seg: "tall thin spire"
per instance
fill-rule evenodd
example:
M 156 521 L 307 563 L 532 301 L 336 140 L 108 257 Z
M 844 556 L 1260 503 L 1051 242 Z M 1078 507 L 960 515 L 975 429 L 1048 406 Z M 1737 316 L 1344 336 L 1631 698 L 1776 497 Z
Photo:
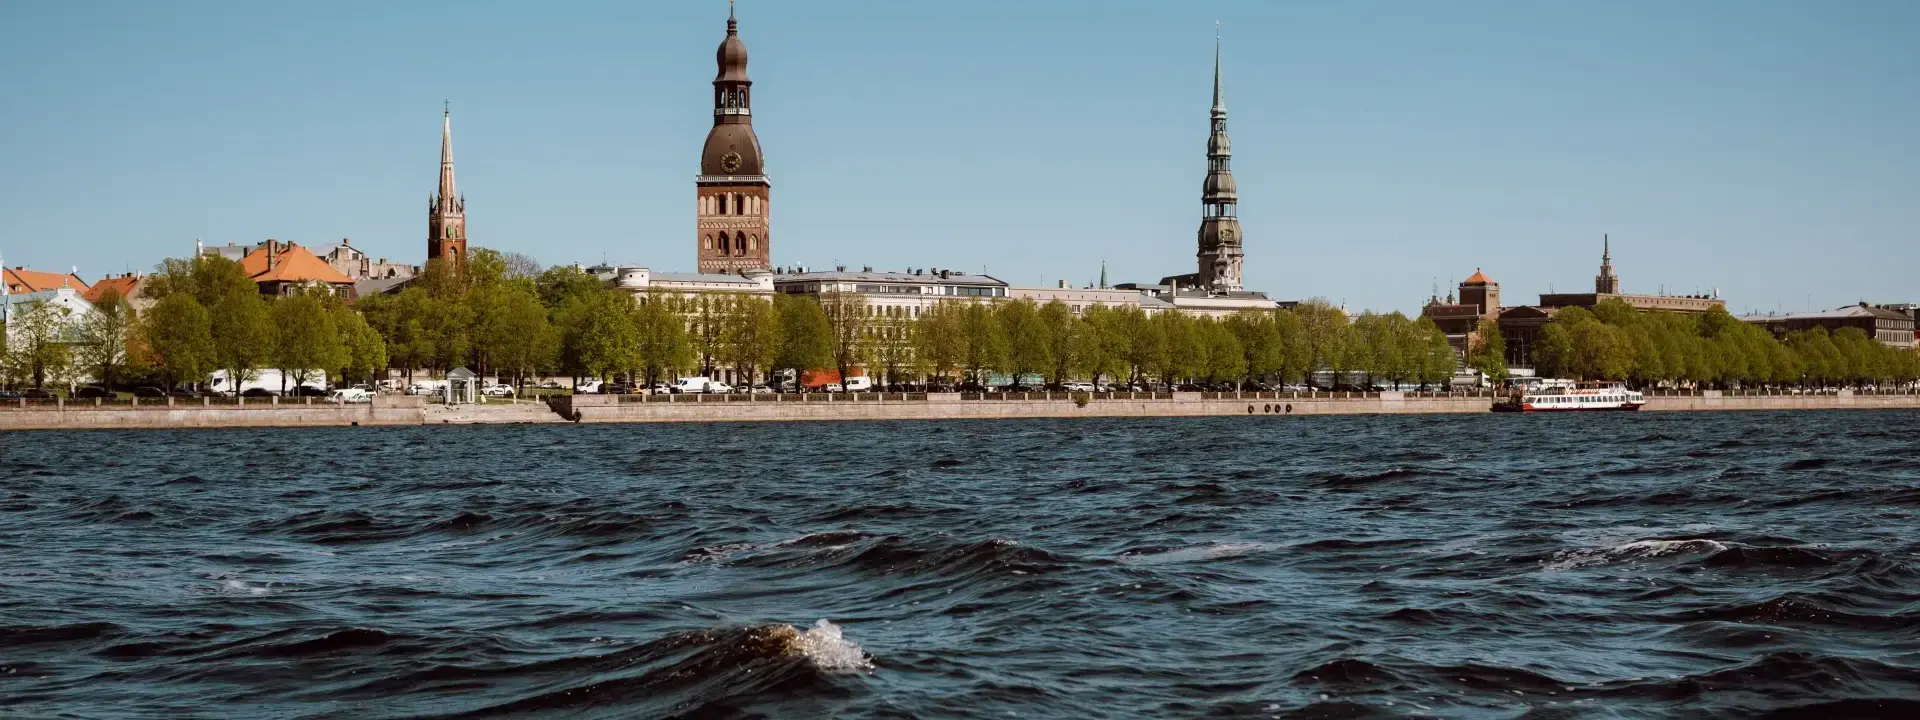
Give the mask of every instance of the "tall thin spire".
M 1619 294 L 1619 278 L 1614 274 L 1610 258 L 1610 239 L 1607 234 L 1603 234 L 1603 256 L 1600 273 L 1596 278 L 1595 291 L 1601 294 Z
M 1216 21 L 1216 50 L 1214 80 L 1214 97 L 1212 111 L 1216 117 L 1225 116 L 1226 110 L 1222 80 L 1221 46 L 1220 23 Z
M 451 141 L 450 120 L 450 105 L 443 106 L 443 129 L 441 167 L 439 183 L 439 195 L 442 205 L 455 200 L 456 194 L 454 168 L 454 159 Z

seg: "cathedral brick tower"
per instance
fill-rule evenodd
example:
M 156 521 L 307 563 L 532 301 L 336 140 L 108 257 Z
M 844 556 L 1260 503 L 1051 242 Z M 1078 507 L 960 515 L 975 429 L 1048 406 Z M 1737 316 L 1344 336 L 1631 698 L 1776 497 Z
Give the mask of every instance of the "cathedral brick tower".
M 718 74 L 713 82 L 713 125 L 703 147 L 700 175 L 696 178 L 698 271 L 704 273 L 727 273 L 770 269 L 769 181 L 765 173 L 761 148 L 751 122 L 751 83 L 747 74 L 747 51 L 738 34 L 738 23 L 730 9 L 726 36 L 717 51 Z
M 1243 240 L 1240 223 L 1236 217 L 1237 187 L 1230 169 L 1230 142 L 1227 130 L 1227 115 L 1221 78 L 1220 47 L 1217 37 L 1213 105 L 1211 109 L 1210 137 L 1207 145 L 1208 173 L 1203 186 L 1203 220 L 1198 233 L 1198 280 L 1202 287 L 1218 292 L 1240 292 L 1243 288 Z
M 443 127 L 441 167 L 437 194 L 429 202 L 429 225 L 427 255 L 428 260 L 442 259 L 458 267 L 464 264 L 467 250 L 467 236 L 465 231 L 464 198 L 458 195 L 455 188 L 454 164 L 450 131 L 450 112 L 443 112 Z

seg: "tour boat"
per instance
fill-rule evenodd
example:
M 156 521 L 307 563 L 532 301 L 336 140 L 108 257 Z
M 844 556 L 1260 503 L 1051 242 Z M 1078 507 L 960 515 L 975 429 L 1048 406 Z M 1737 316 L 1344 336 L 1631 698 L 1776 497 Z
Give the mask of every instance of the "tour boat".
M 1561 380 L 1546 380 L 1531 388 L 1495 402 L 1491 410 L 1498 412 L 1621 411 L 1636 411 L 1645 404 L 1644 394 L 1629 389 L 1619 382 L 1576 382 Z

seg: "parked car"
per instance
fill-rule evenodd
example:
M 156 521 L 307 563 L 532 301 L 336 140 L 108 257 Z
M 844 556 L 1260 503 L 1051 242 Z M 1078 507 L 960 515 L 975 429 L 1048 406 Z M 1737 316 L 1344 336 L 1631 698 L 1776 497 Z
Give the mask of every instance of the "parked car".
M 834 393 L 840 393 L 845 391 L 842 385 L 838 383 L 829 383 L 823 387 L 823 392 Z
M 563 386 L 556 380 L 550 379 L 540 383 L 539 387 L 545 389 L 561 389 Z
M 574 387 L 575 394 L 590 394 L 599 393 L 603 382 L 598 380 L 586 380 L 581 382 Z
M 133 389 L 132 393 L 135 398 L 162 398 L 167 396 L 167 392 L 160 388 L 149 386 L 141 386 Z
M 854 376 L 845 379 L 843 384 L 847 391 L 854 392 L 871 391 L 873 387 L 872 379 L 867 376 Z
M 83 386 L 73 391 L 72 396 L 75 399 L 85 399 L 102 398 L 109 399 L 114 397 L 114 393 L 110 390 L 104 387 L 98 386 Z
M 670 394 L 674 392 L 673 387 L 665 383 L 657 383 L 649 388 L 649 393 L 654 394 Z
M 514 387 L 502 383 L 492 385 L 485 388 L 481 391 L 484 395 L 494 397 L 511 397 L 515 395 Z
M 727 384 L 717 381 L 708 381 L 705 392 L 709 394 L 721 394 L 733 392 L 733 388 Z
M 240 396 L 244 398 L 269 398 L 278 396 L 276 392 L 263 388 L 253 387 L 255 388 L 248 388 L 242 392 Z
M 627 394 L 633 391 L 632 386 L 622 383 L 602 383 L 597 391 L 602 394 Z
M 350 386 L 350 389 L 360 390 L 365 391 L 370 393 L 374 391 L 374 388 L 364 383 L 358 383 Z
M 1086 382 L 1067 382 L 1062 385 L 1062 389 L 1069 392 L 1095 392 L 1096 388 L 1092 383 Z
M 20 397 L 26 399 L 49 400 L 54 399 L 58 396 L 53 392 L 44 388 L 31 388 L 20 391 Z
M 673 387 L 673 393 L 705 393 L 711 381 L 706 377 L 702 376 L 680 377 Z
M 373 395 L 369 390 L 350 388 L 336 389 L 327 395 L 326 401 L 330 403 L 348 404 L 359 403 L 370 403 Z
M 199 392 L 190 388 L 181 388 L 172 390 L 167 394 L 171 397 L 178 398 L 198 399 L 204 396 Z
M 23 397 L 21 392 L 0 390 L 0 400 L 17 400 Z
M 771 394 L 775 391 L 768 386 L 763 384 L 756 384 L 747 389 L 747 392 L 751 394 Z
M 299 385 L 292 388 L 288 391 L 287 395 L 293 397 L 319 397 L 323 398 L 328 396 L 328 391 L 308 385 Z

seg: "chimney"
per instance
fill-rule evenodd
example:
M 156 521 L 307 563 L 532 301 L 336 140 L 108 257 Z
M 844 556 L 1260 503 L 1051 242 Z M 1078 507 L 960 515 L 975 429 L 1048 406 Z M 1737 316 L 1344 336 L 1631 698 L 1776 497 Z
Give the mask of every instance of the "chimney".
M 1059 280 L 1058 285 L 1059 289 L 1068 289 L 1069 287 L 1068 281 L 1063 279 L 1064 280 Z
M 863 266 L 862 272 L 870 273 L 874 271 L 872 266 Z

